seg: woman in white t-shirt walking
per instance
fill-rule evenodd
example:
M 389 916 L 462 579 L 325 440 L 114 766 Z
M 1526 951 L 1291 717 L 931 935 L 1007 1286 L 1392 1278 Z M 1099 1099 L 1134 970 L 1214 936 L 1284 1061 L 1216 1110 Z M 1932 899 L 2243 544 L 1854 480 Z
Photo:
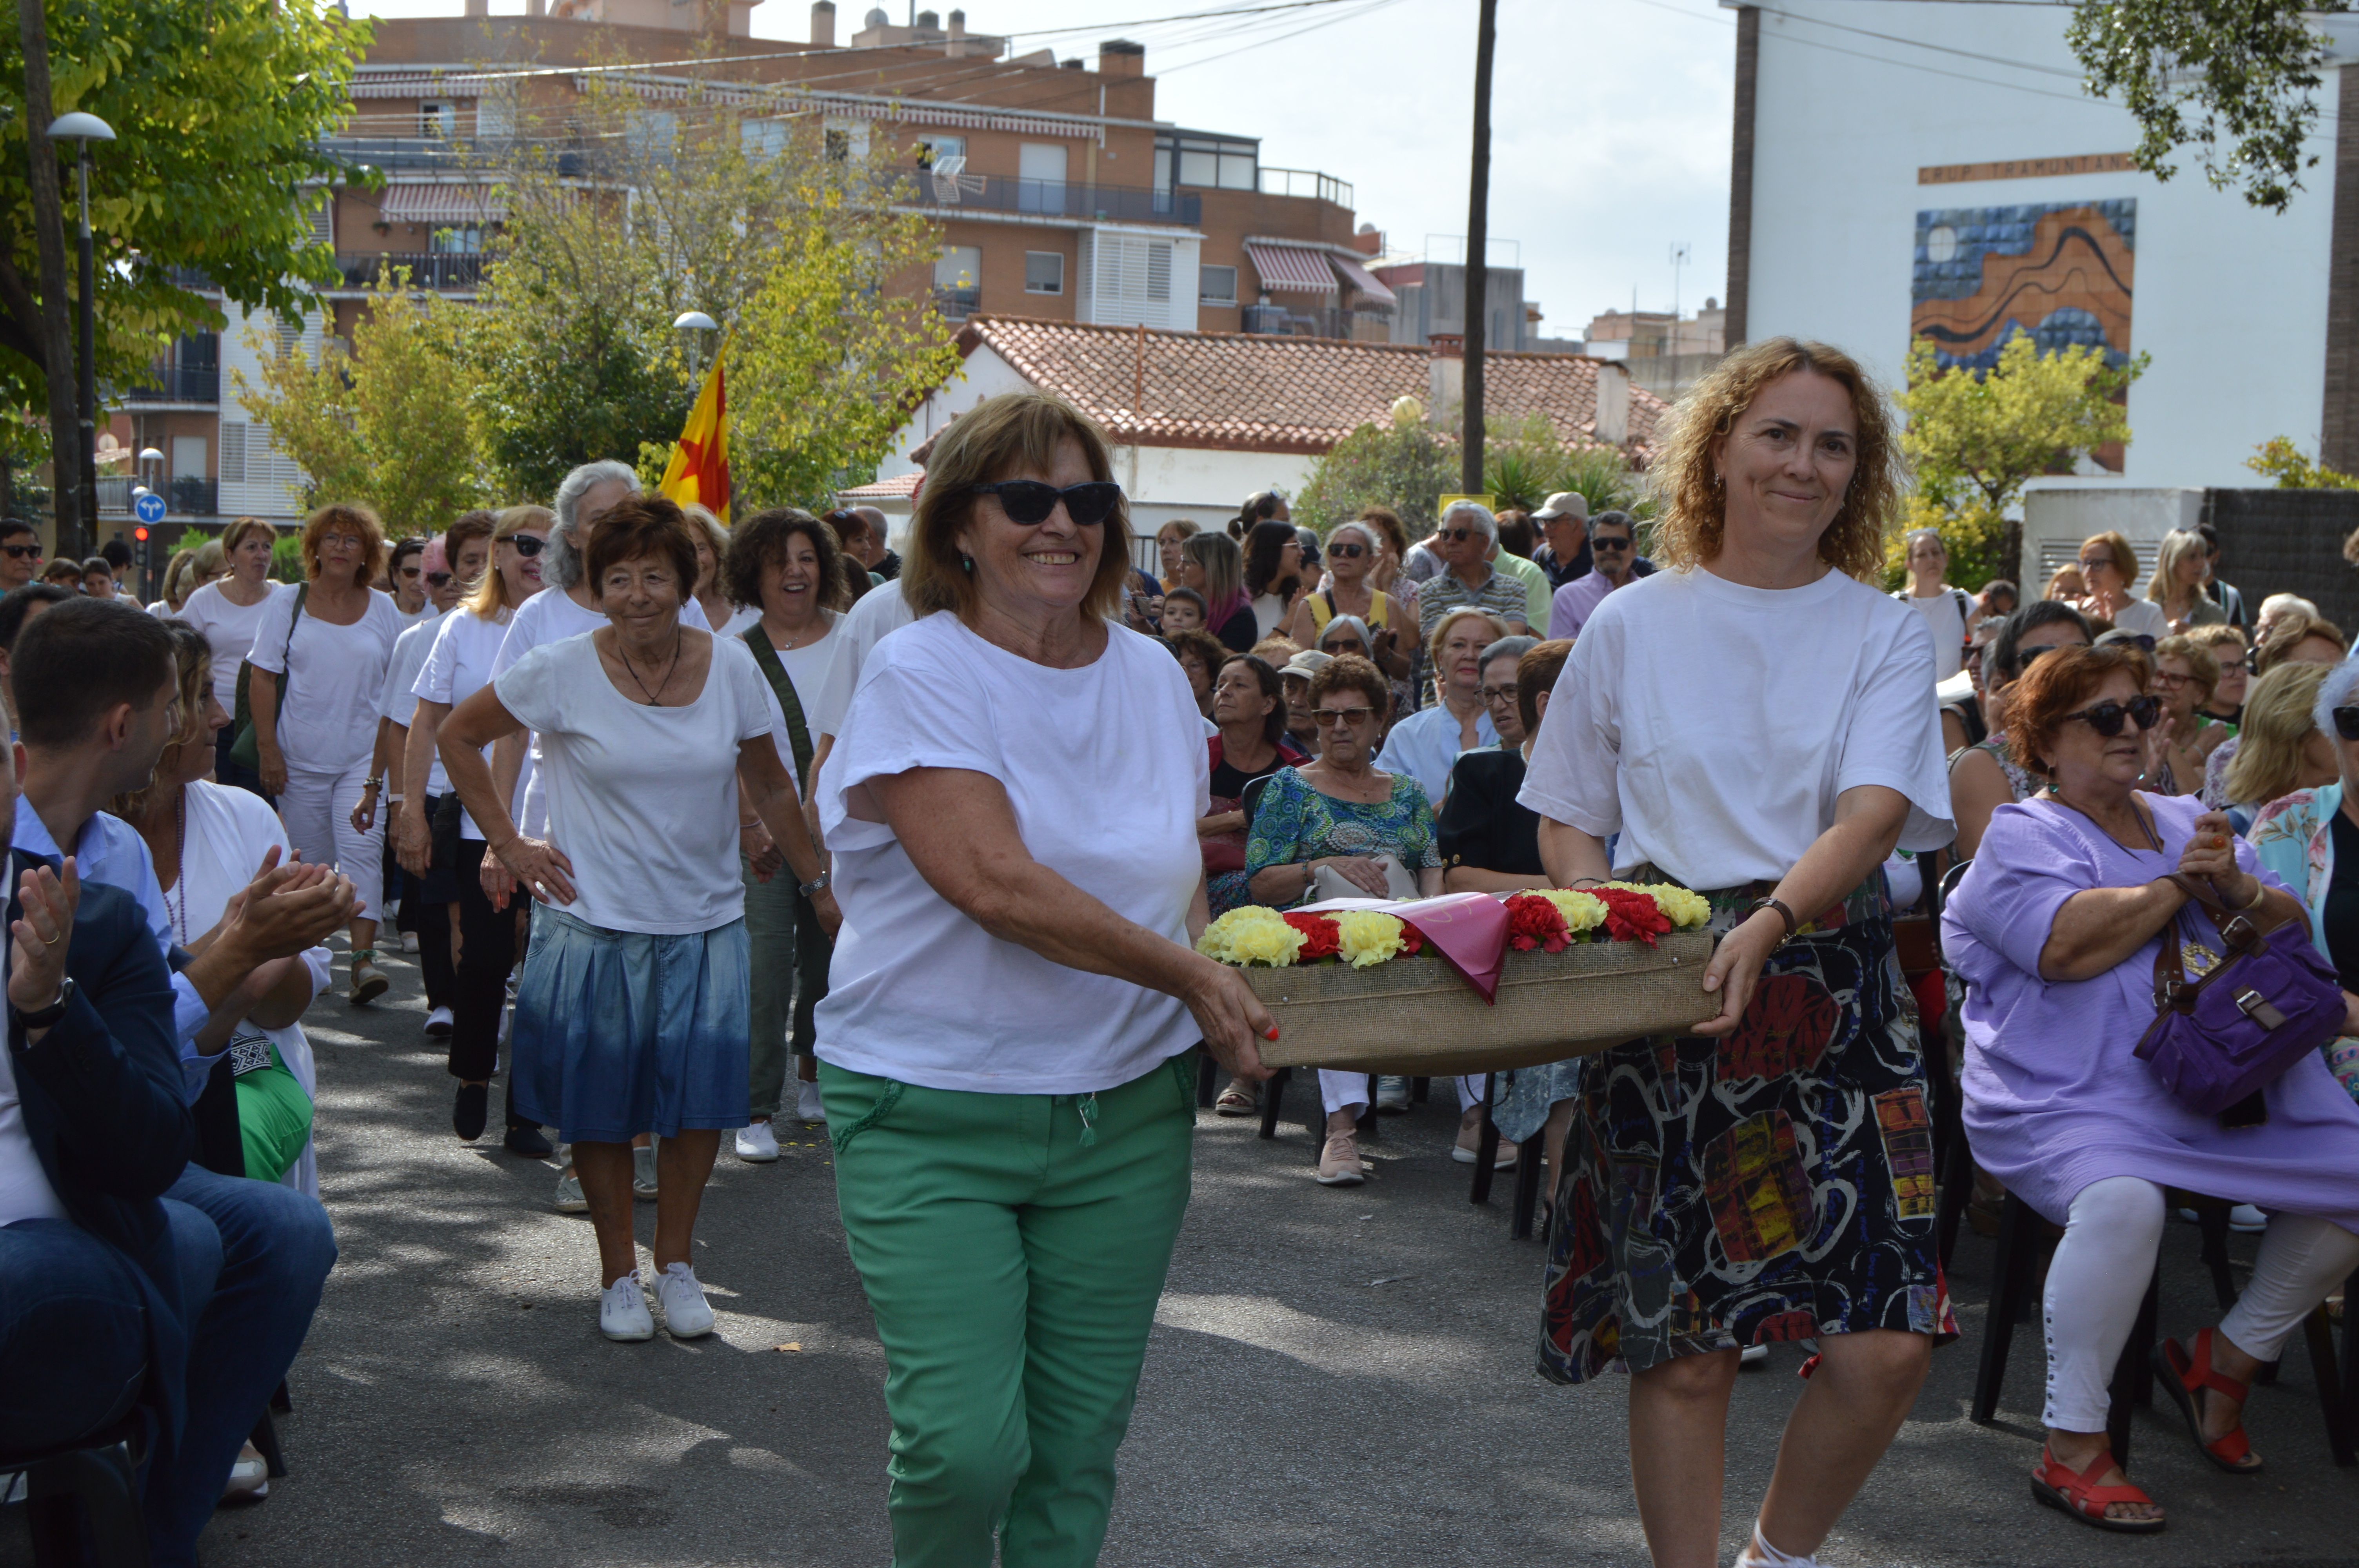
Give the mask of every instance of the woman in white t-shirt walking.
M 266 604 L 249 652 L 249 709 L 255 730 L 263 792 L 276 797 L 289 838 L 306 862 L 335 867 L 368 894 L 350 928 L 350 1000 L 356 1004 L 373 1002 L 390 984 L 373 961 L 382 886 L 383 829 L 379 821 L 363 828 L 355 809 L 383 781 L 370 775 L 383 680 L 403 623 L 391 598 L 371 587 L 384 546 L 382 525 L 368 507 L 333 503 L 312 513 L 301 535 L 308 581 L 300 589 L 278 592 Z
M 984 400 L 937 438 L 901 579 L 919 619 L 875 644 L 821 780 L 821 810 L 847 913 L 816 1027 L 843 1227 L 886 1348 L 894 1476 L 888 1501 L 897 1563 L 985 1563 L 997 1545 L 1007 1563 L 1079 1565 L 1096 1561 L 1156 1303 L 1189 1195 L 1197 1043 L 1203 1041 L 1246 1083 L 1266 1077 L 1254 1042 L 1274 1027 L 1239 974 L 1191 950 L 1207 912 L 1196 824 L 1209 807 L 1208 759 L 1187 681 L 1161 645 L 1118 624 L 1131 543 L 1104 435 L 1064 403 L 1013 394 Z
M 516 957 L 520 909 L 494 910 L 478 875 L 486 847 L 479 825 L 453 802 L 442 809 L 454 820 L 439 827 L 425 816 L 424 800 L 447 796 L 451 781 L 436 758 L 439 730 L 451 708 L 490 683 L 493 667 L 516 610 L 541 590 L 540 559 L 553 517 L 547 508 L 523 504 L 501 512 L 492 533 L 489 566 L 470 598 L 443 619 L 412 688 L 416 702 L 408 734 L 403 773 L 427 781 L 417 798 L 405 802 L 395 830 L 404 864 L 422 877 L 431 866 L 435 831 L 453 835 L 460 941 L 452 984 L 452 1018 L 448 1048 L 448 1072 L 459 1081 L 452 1115 L 455 1133 L 469 1142 L 482 1135 L 487 1120 L 488 1086 L 495 1068 L 506 981 Z M 539 1128 L 510 1105 L 503 1141 L 511 1152 L 538 1160 L 552 1152 Z
M 1604 598 L 1561 672 L 1518 799 L 1538 814 L 1541 860 L 1556 885 L 1677 881 L 1704 895 L 1721 940 L 1704 973 L 1693 1031 L 1634 1042 L 1587 1059 L 1552 1213 L 1541 1372 L 1565 1383 L 1628 1369 L 1631 1465 L 1639 1513 L 1655 1563 L 1671 1568 L 1717 1563 L 1728 1402 L 1743 1350 L 1775 1340 L 1815 1339 L 1821 1359 L 1785 1428 L 1774 1475 L 1739 1568 L 1810 1561 L 1879 1460 L 1924 1381 L 1934 1340 L 1956 1335 L 1937 1262 L 1930 1147 L 1919 1037 L 1897 967 L 1880 867 L 1896 847 L 1928 851 L 1953 837 L 1924 622 L 1861 579 L 1879 571 L 1902 473 L 1891 412 L 1855 362 L 1837 350 L 1779 337 L 1736 350 L 1687 394 L 1652 475 L 1667 504 L 1653 550 L 1668 568 Z
M 638 1274 L 633 1222 L 634 1136 L 656 1133 L 659 1177 L 653 1252 L 667 1326 L 676 1338 L 702 1335 L 714 1322 L 693 1270 L 693 1227 L 723 1130 L 746 1125 L 749 974 L 737 848 L 740 803 L 774 838 L 824 925 L 840 919 L 801 816 L 799 795 L 773 742 L 762 677 L 744 643 L 685 627 L 679 614 L 698 571 L 691 527 L 670 501 L 651 497 L 625 502 L 601 517 L 586 549 L 586 576 L 611 623 L 603 630 L 536 649 L 455 708 L 440 730 L 440 752 L 461 803 L 516 881 L 539 901 L 517 997 L 512 1040 L 510 1108 L 568 1140 L 599 1241 L 602 1330 L 613 1340 L 647 1340 L 655 1331 Z M 495 789 L 482 749 L 527 726 L 540 736 L 549 821 L 547 840 L 521 835 Z
M 756 618 L 738 633 L 765 675 L 774 741 L 782 762 L 801 786 L 809 785 L 819 724 L 814 704 L 840 645 L 834 624 L 851 602 L 848 575 L 854 564 L 840 552 L 833 528 L 799 508 L 777 508 L 756 514 L 734 528 L 723 569 L 729 601 Z M 792 882 L 781 875 L 780 851 L 751 816 L 741 817 L 741 859 L 752 966 L 749 1124 L 735 1135 L 735 1153 L 749 1163 L 776 1161 L 778 1148 L 770 1122 L 781 1111 L 788 1057 L 809 1058 L 813 1044 L 812 1011 L 824 991 L 831 942 Z
M 252 645 L 266 601 L 282 587 L 267 579 L 277 532 L 272 524 L 254 517 L 240 517 L 227 526 L 220 542 L 227 568 L 224 575 L 191 591 L 177 614 L 203 634 L 212 650 L 212 691 L 224 712 L 235 716 L 237 674 Z M 234 723 L 223 729 L 216 740 L 214 778 L 219 783 L 266 796 L 259 773 L 234 761 L 230 754 L 236 735 Z
M 1936 529 L 1926 527 L 1909 531 L 1905 544 L 1908 587 L 1894 595 L 1923 617 L 1932 639 L 1935 684 L 1949 679 L 1963 667 L 1964 649 L 1984 615 L 1972 595 L 1943 581 L 1949 562 L 1946 546 Z

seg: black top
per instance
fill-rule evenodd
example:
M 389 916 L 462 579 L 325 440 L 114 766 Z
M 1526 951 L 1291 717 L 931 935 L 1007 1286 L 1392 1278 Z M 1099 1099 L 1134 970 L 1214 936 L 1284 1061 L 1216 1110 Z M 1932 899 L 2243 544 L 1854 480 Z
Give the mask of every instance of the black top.
M 1239 608 L 1227 622 L 1215 630 L 1215 636 L 1227 647 L 1237 654 L 1249 653 L 1260 640 L 1257 618 L 1249 601 Z
M 2323 925 L 2329 952 L 2344 989 L 2359 990 L 2359 828 L 2338 808 L 2332 820 L 2334 869 L 2325 899 Z
M 1255 779 L 1267 776 L 1288 765 L 1300 765 L 1308 762 L 1308 757 L 1293 748 L 1289 740 L 1281 740 L 1266 766 L 1249 771 L 1238 767 L 1216 749 L 1213 753 L 1216 760 L 1210 775 L 1210 795 L 1217 799 L 1242 799 L 1246 784 Z M 1212 742 L 1217 749 L 1215 738 Z
M 1452 765 L 1446 801 L 1438 822 L 1438 848 L 1445 868 L 1460 866 L 1515 875 L 1538 875 L 1544 873 L 1537 841 L 1538 815 L 1516 801 L 1527 770 L 1520 750 L 1494 747 L 1464 753 Z

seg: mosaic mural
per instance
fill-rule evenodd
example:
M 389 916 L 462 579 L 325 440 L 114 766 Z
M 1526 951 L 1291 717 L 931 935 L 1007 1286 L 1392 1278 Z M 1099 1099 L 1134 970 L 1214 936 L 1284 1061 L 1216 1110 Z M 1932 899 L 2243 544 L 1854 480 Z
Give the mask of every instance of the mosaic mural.
M 1921 211 L 1917 215 L 1912 289 L 1912 336 L 1931 339 L 1941 368 L 1984 369 L 1995 363 L 2000 347 L 2016 332 L 2029 332 L 2042 353 L 2071 346 L 2101 345 L 2109 363 L 2119 365 L 2129 357 L 2133 292 L 2136 200 L 2122 199 L 2070 204 L 2035 204 Z

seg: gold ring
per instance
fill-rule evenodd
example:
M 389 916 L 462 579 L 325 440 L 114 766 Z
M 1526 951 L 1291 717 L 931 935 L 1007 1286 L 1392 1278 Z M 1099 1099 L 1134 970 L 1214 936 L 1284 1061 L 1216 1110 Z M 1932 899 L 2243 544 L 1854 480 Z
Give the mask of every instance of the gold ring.
M 61 932 L 59 935 L 47 937 L 43 939 L 45 946 L 52 947 L 64 938 Z

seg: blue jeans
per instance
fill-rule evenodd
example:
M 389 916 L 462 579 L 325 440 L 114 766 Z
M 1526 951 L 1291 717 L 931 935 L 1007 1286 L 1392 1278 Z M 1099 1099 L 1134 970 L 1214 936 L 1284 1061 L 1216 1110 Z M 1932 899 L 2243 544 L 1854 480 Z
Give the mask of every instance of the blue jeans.
M 182 1299 L 192 1314 L 182 1439 L 168 1472 L 150 1474 L 145 1500 L 155 1568 L 194 1565 L 196 1540 L 215 1507 L 236 1456 L 301 1346 L 337 1252 L 331 1222 L 318 1201 L 278 1184 L 223 1177 L 191 1164 L 169 1191 L 165 1201 L 182 1269 Z M 207 1255 L 218 1260 L 215 1277 L 203 1278 Z
M 143 1302 L 133 1262 L 116 1249 L 64 1219 L 27 1219 L 0 1228 L 0 1432 L 9 1448 L 48 1448 L 96 1432 L 132 1409 L 148 1363 Z M 212 1245 L 208 1226 L 182 1275 L 206 1272 L 205 1248 Z

